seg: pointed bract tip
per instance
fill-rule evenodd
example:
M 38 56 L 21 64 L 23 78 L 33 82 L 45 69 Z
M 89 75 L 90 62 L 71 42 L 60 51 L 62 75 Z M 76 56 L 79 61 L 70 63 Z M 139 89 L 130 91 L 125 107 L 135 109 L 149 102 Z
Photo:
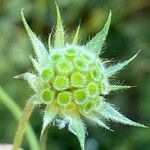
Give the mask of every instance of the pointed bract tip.
M 110 91 L 114 91 L 125 90 L 131 88 L 137 87 L 138 86 L 133 86 L 119 85 L 109 85 L 109 87 L 108 87 Z
M 20 78 L 18 74 L 17 76 L 12 77 L 15 79 L 19 79 Z
M 114 130 L 109 127 L 110 128 L 105 128 L 109 131 L 114 132 L 116 131 Z
M 59 8 L 57 2 L 55 1 L 56 10 L 59 12 Z
M 138 122 L 136 126 L 144 128 L 149 128 L 149 127 L 139 123 Z
M 141 48 L 132 58 L 135 59 L 133 58 L 137 57 L 137 55 L 141 52 Z
M 133 60 L 136 58 L 140 51 L 140 49 L 136 54 L 129 59 L 124 61 L 125 62 L 119 63 L 118 63 L 110 67 L 108 67 L 105 71 L 107 77 L 110 77 L 117 73 L 117 72 L 121 70 L 126 66 Z
M 52 48 L 51 42 L 52 32 L 51 32 L 48 37 L 48 47 L 50 53 Z
M 20 12 L 22 13 L 20 14 L 23 14 L 24 8 L 22 8 Z
M 59 18 L 60 20 L 61 18 L 60 11 L 57 3 L 55 2 L 56 9 L 57 15 L 57 22 Z
M 112 16 L 112 9 L 111 11 L 110 9 L 108 18 L 111 18 Z
M 58 19 L 58 15 L 60 15 L 60 11 L 58 6 L 56 2 L 55 3 L 57 15 L 57 19 Z
M 23 74 L 18 75 L 13 77 L 15 79 L 19 79 L 23 78 Z
M 57 21 L 55 35 L 55 39 L 54 43 L 55 47 L 63 47 L 65 42 L 65 35 L 63 26 L 61 17 L 58 5 L 57 4 L 58 3 L 54 3 L 56 4 L 57 18 Z
M 138 54 L 139 54 L 141 50 L 139 50 L 135 55 L 128 60 L 124 61 L 126 62 L 126 65 L 136 58 Z
M 75 34 L 73 38 L 73 44 L 76 45 L 77 45 L 79 37 L 80 24 L 80 22 L 76 30 Z
M 109 14 L 109 15 L 103 28 L 97 35 L 88 42 L 85 46 L 88 50 L 92 51 L 96 54 L 98 54 L 96 55 L 100 54 L 101 51 L 107 36 L 111 22 L 111 10 Z
M 143 50 L 140 50 L 142 49 L 138 50 L 137 55 Z
M 22 20 L 25 20 L 24 13 L 24 8 L 22 8 L 20 12 L 21 14 L 22 21 L 25 22 Z

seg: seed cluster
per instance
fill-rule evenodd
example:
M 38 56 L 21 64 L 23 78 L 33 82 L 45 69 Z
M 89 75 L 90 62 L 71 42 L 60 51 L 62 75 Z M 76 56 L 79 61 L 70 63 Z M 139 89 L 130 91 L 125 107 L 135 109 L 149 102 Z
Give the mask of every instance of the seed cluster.
M 74 106 L 78 106 L 78 108 L 82 110 L 89 111 L 99 105 L 100 99 L 100 94 L 104 94 L 106 86 L 103 78 L 102 67 L 101 69 L 102 64 L 98 61 L 96 61 L 96 58 L 90 53 L 84 52 L 84 49 L 80 48 L 75 48 L 69 47 L 67 48 L 53 51 L 50 55 L 50 63 L 49 67 L 45 68 L 41 74 L 42 79 L 44 86 L 44 90 L 41 96 L 43 101 L 50 102 L 52 101 L 57 103 L 61 108 L 65 107 L 68 109 L 73 109 Z
M 41 104 L 45 106 L 44 110 L 43 121 L 43 125 L 41 133 L 41 139 L 45 138 L 44 134 L 49 124 L 56 124 L 59 128 L 63 128 L 67 125 L 69 131 L 76 135 L 80 143 L 82 150 L 85 150 L 86 127 L 83 121 L 84 118 L 93 123 L 106 129 L 111 130 L 104 121 L 107 120 L 111 120 L 115 122 L 119 122 L 123 124 L 128 125 L 140 127 L 147 127 L 143 125 L 135 122 L 125 117 L 120 113 L 117 110 L 114 106 L 105 101 L 104 95 L 108 95 L 111 91 L 115 91 L 130 88 L 131 86 L 120 85 L 110 84 L 108 81 L 111 77 L 121 70 L 136 57 L 138 53 L 129 59 L 110 66 L 106 67 L 99 56 L 101 54 L 102 48 L 106 39 L 111 21 L 111 11 L 105 24 L 102 30 L 94 37 L 90 41 L 83 45 L 78 45 L 79 33 L 80 26 L 79 25 L 74 35 L 73 40 L 68 43 L 66 39 L 66 33 L 63 26 L 58 6 L 56 5 L 57 15 L 57 19 L 56 30 L 54 34 L 54 38 L 50 38 L 52 34 L 49 34 L 48 43 L 48 47 L 46 48 L 40 39 L 32 31 L 27 23 L 22 11 L 21 13 L 22 20 L 33 46 L 35 53 L 36 57 L 31 59 L 33 65 L 37 72 L 35 74 L 27 72 L 16 77 L 17 78 L 22 78 L 27 81 L 29 85 L 34 91 L 34 93 L 25 107 L 24 112 L 21 119 L 14 142 L 14 146 L 13 150 L 18 150 L 20 146 L 23 135 L 24 128 L 26 123 L 29 118 L 31 113 L 34 106 Z

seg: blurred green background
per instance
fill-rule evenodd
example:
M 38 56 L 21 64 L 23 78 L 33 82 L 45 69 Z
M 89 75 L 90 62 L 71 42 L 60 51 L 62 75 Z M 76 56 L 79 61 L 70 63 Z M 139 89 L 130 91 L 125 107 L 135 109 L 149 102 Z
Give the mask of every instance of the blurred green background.
M 65 27 L 71 37 L 76 28 L 79 23 L 81 24 L 81 32 L 80 39 L 81 43 L 84 43 L 92 37 L 102 28 L 111 9 L 113 14 L 112 18 L 112 22 L 107 40 L 104 46 L 105 51 L 102 55 L 103 58 L 113 59 L 114 63 L 118 60 L 124 60 L 132 56 L 140 49 L 142 50 L 136 59 L 127 67 L 117 75 L 116 81 L 128 85 L 137 85 L 137 87 L 123 92 L 114 93 L 108 96 L 107 97 L 108 101 L 117 105 L 124 114 L 133 120 L 141 122 L 150 127 L 150 45 L 150 0 L 59 0 L 57 2 L 60 8 Z M 14 76 L 28 71 L 32 71 L 33 68 L 29 59 L 29 55 L 33 54 L 33 50 L 25 30 L 21 21 L 20 11 L 23 7 L 25 15 L 32 29 L 40 36 L 43 41 L 47 42 L 48 34 L 54 27 L 56 20 L 56 12 L 54 0 L 0 0 L 0 85 L 19 105 L 22 108 L 32 92 L 28 87 L 24 81 L 13 79 Z M 86 143 L 86 150 L 150 150 L 150 129 L 145 129 L 125 126 L 118 124 L 112 123 L 110 124 L 115 131 L 114 133 L 88 125 L 88 130 L 89 132 Z M 67 128 L 60 130 L 56 127 L 50 127 L 48 138 L 48 150 L 78 150 L 80 149 L 78 141 L 76 137 L 67 131 Z M 11 143 L 18 123 L 9 111 L 0 102 L 0 143 Z M 38 137 L 40 136 L 42 121 L 42 113 L 36 108 L 31 118 L 31 123 Z M 29 149 L 26 139 L 24 139 L 23 146 L 25 150 Z

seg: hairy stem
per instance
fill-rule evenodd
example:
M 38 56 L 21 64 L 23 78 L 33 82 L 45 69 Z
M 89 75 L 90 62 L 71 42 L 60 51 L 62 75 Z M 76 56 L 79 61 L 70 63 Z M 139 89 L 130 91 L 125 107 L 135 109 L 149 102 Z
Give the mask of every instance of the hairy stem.
M 20 120 L 19 123 L 15 136 L 13 146 L 13 150 L 19 150 L 19 149 L 21 145 L 25 129 L 26 125 L 28 121 L 35 106 L 35 104 L 29 100 L 26 104 L 25 108 L 24 109 Z
M 22 113 L 21 109 L 15 102 L 15 100 L 14 100 L 4 91 L 2 87 L 0 87 L 0 103 L 1 103 L 9 110 L 16 120 L 18 120 L 20 118 L 20 114 Z M 26 132 L 25 134 L 29 144 L 31 150 L 38 150 L 39 148 L 38 140 L 30 124 L 29 125 L 28 123 Z
M 40 143 L 40 150 L 46 150 L 47 149 L 46 145 L 47 147 L 47 142 L 48 132 L 48 128 L 46 128 L 43 135 L 42 135 Z

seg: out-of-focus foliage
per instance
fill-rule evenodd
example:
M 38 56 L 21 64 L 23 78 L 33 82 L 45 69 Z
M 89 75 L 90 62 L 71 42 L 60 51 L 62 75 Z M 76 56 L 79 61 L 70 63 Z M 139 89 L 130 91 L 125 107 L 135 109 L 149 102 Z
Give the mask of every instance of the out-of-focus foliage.
M 112 11 L 112 23 L 106 43 L 104 47 L 105 51 L 102 56 L 106 58 L 113 58 L 111 61 L 129 58 L 140 49 L 142 50 L 136 59 L 123 71 L 119 73 L 117 82 L 123 83 L 129 85 L 137 85 L 137 87 L 126 91 L 112 94 L 107 97 L 108 101 L 113 101 L 117 106 L 121 107 L 122 112 L 126 113 L 127 116 L 132 119 L 143 123 L 148 126 L 150 126 L 150 120 L 149 116 L 150 112 L 150 65 L 150 27 L 150 1 L 146 0 L 64 0 L 59 0 L 57 2 L 60 8 L 64 22 L 68 32 L 71 37 L 76 26 L 80 23 L 81 25 L 81 32 L 80 39 L 82 39 L 81 43 L 84 43 L 98 31 L 101 29 L 108 15 L 110 8 Z M 20 11 L 23 7 L 27 19 L 32 29 L 40 36 L 43 41 L 47 41 L 48 33 L 53 29 L 56 22 L 56 12 L 54 0 L 0 0 L 0 84 L 16 101 L 22 107 L 32 91 L 27 88 L 26 84 L 22 81 L 18 81 L 12 78 L 16 75 L 32 69 L 29 57 L 33 52 L 31 45 L 21 21 Z M 86 145 L 88 150 L 139 150 L 150 150 L 150 129 L 145 129 L 133 128 L 122 126 L 116 124 L 115 126 L 116 131 L 112 133 L 103 129 L 96 128 L 89 125 L 89 134 Z M 79 143 L 75 137 L 65 129 L 63 130 L 59 130 L 55 127 L 50 127 L 50 130 L 48 138 L 48 149 L 57 150 L 75 150 L 79 149 Z M 17 126 L 17 122 L 3 105 L 0 104 L 0 143 L 11 143 Z M 37 113 L 38 113 L 38 109 L 36 109 L 31 118 L 31 123 L 38 137 L 41 130 L 42 120 Z M 26 140 L 24 146 L 26 150 L 29 149 Z

